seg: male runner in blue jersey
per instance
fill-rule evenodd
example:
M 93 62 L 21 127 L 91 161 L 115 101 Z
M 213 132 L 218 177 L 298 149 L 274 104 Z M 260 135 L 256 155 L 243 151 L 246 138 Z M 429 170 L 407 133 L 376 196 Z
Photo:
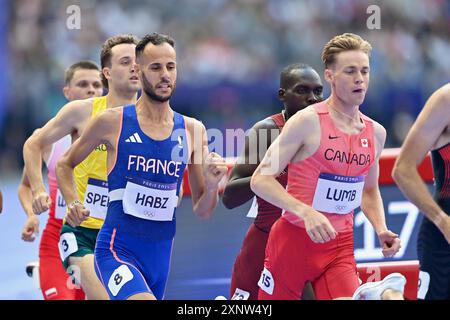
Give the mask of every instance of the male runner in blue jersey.
M 58 182 L 63 192 L 76 199 L 76 193 L 73 182 L 73 170 L 98 144 L 106 144 L 108 153 L 107 163 L 108 171 L 109 205 L 106 220 L 98 236 L 95 252 L 95 265 L 96 271 L 111 299 L 163 299 L 175 230 L 175 213 L 183 172 L 187 166 L 193 202 L 193 210 L 199 217 L 206 218 L 211 215 L 218 201 L 218 183 L 227 171 L 226 163 L 218 154 L 208 152 L 208 143 L 205 128 L 198 120 L 184 116 L 172 110 L 169 101 L 176 87 L 177 66 L 173 39 L 165 35 L 153 33 L 144 37 L 136 47 L 137 69 L 143 90 L 142 96 L 136 104 L 107 110 L 89 123 L 82 135 L 60 161 L 57 167 Z M 80 223 L 89 216 L 89 211 L 79 202 L 75 201 L 69 208 L 77 216 L 76 223 Z

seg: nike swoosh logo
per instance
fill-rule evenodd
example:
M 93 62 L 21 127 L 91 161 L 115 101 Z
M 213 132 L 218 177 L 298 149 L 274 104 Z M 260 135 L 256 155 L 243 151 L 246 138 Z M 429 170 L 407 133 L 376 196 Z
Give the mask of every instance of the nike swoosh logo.
M 340 137 L 338 136 L 332 136 L 330 134 L 328 138 L 331 139 L 336 139 Z

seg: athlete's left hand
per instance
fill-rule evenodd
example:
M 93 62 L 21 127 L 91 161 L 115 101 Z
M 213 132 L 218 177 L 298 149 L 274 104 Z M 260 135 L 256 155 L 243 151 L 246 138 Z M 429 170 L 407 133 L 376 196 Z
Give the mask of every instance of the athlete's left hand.
M 221 156 L 214 152 L 210 152 L 205 159 L 204 166 L 205 181 L 207 190 L 209 189 L 213 189 L 217 188 L 219 183 L 223 176 L 227 173 L 228 169 L 225 160 Z
M 400 250 L 401 246 L 400 240 L 397 234 L 394 233 L 389 230 L 379 232 L 378 237 L 382 248 L 382 252 L 384 256 L 384 257 L 391 258 L 392 257 Z

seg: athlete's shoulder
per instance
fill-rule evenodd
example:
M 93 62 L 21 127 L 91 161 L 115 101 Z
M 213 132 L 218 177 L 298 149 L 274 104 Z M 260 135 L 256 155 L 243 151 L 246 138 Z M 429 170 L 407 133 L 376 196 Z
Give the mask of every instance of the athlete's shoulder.
M 386 131 L 386 130 L 383 125 L 382 125 L 378 122 L 372 119 L 371 120 L 373 124 L 374 130 L 382 131 Z
M 100 121 L 115 121 L 121 118 L 123 114 L 124 106 L 119 106 L 121 107 L 109 108 L 108 108 L 102 111 L 98 114 L 98 119 L 99 117 Z
M 361 113 L 365 121 L 368 122 L 372 123 L 374 134 L 381 137 L 386 136 L 386 130 L 381 123 L 378 122 Z
M 69 102 L 63 107 L 78 108 L 88 107 L 92 108 L 94 101 L 95 98 L 86 98 L 88 99 L 74 100 Z
M 84 130 L 83 135 L 86 135 L 90 140 L 91 136 L 93 137 L 101 137 L 101 139 L 104 139 L 102 143 L 108 142 L 112 144 L 113 139 L 115 139 L 117 134 L 120 134 L 122 122 L 122 107 L 116 107 L 114 108 L 109 108 L 102 111 L 95 117 L 89 120 L 87 128 Z M 105 137 L 109 137 L 112 139 L 110 140 Z M 90 132 L 88 136 L 86 132 Z
M 65 105 L 62 108 L 60 113 L 69 116 L 79 118 L 89 118 L 92 111 L 93 103 L 93 98 L 89 98 L 89 99 L 78 100 L 74 100 L 69 102 Z
M 450 103 L 450 83 L 447 83 L 435 91 L 430 97 L 429 101 L 432 101 L 430 109 L 431 108 L 445 108 L 447 111 L 447 107 Z
M 387 132 L 385 128 L 378 122 L 372 119 L 372 122 L 374 133 L 375 138 L 379 141 L 380 144 L 384 145 L 385 139 L 386 141 Z
M 186 128 L 189 130 L 195 130 L 202 129 L 200 130 L 206 129 L 203 123 L 199 120 L 195 118 L 184 115 L 181 115 L 184 117 Z
M 281 133 L 281 136 L 288 141 L 294 143 L 301 143 L 306 138 L 319 132 L 320 128 L 320 124 L 319 117 L 315 109 L 309 106 L 299 111 L 291 117 L 288 120 L 285 124 Z
M 296 125 L 294 126 L 300 125 L 305 126 L 307 127 L 316 125 L 319 123 L 318 119 L 319 119 L 317 111 L 313 104 L 299 111 L 291 117 L 290 118 L 286 123 L 286 125 L 290 125 L 291 127 L 294 123 Z
M 450 100 L 450 82 L 437 89 L 436 92 L 436 93 L 442 96 L 443 98 L 448 99 Z
M 274 120 L 273 120 L 272 116 L 270 116 L 257 122 L 253 125 L 252 129 L 256 130 L 265 129 L 278 129 L 278 127 Z

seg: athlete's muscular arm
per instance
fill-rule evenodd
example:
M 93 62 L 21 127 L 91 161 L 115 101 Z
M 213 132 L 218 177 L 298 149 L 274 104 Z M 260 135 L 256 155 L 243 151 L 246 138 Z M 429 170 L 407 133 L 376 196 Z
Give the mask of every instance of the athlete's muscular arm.
M 24 170 L 22 174 L 22 176 L 20 184 L 18 190 L 18 194 L 19 200 L 25 212 L 28 217 L 34 215 L 32 205 L 32 194 L 31 189 L 28 178 L 27 177 Z
M 27 219 L 22 229 L 21 234 L 22 240 L 30 242 L 34 241 L 35 237 L 39 232 L 39 220 L 37 216 L 33 213 L 32 202 L 33 197 L 28 179 L 24 171 L 22 175 L 21 182 L 18 189 L 18 196 L 21 204 L 27 216 Z
M 287 121 L 281 134 L 272 144 L 258 167 L 254 173 L 251 180 L 251 187 L 255 194 L 276 206 L 287 211 L 294 213 L 304 220 L 307 232 L 312 241 L 323 243 L 335 238 L 337 234 L 330 222 L 325 216 L 297 199 L 289 194 L 276 178 L 289 163 L 294 159 L 295 155 L 310 146 L 307 137 L 316 133 L 320 136 L 320 125 L 316 115 L 312 110 L 305 110 L 299 112 Z
M 27 216 L 27 219 L 22 229 L 21 236 L 22 240 L 31 242 L 34 241 L 35 237 L 39 232 L 39 221 L 38 217 L 34 214 L 33 209 L 33 196 L 30 184 L 24 168 L 20 184 L 18 188 L 18 194 L 19 200 Z M 43 159 L 48 159 L 52 148 L 51 144 L 43 149 Z M 40 130 L 38 128 L 35 132 Z
M 217 205 L 218 199 L 218 185 L 223 176 L 227 173 L 227 167 L 224 159 L 215 153 L 209 153 L 208 148 L 208 142 L 205 127 L 198 121 L 194 119 L 186 117 L 186 124 L 190 133 L 192 144 L 192 152 L 188 166 L 188 176 L 191 190 L 193 205 L 193 210 L 195 214 L 201 218 L 209 218 Z
M 424 213 L 426 217 L 436 225 L 445 237 L 448 243 L 450 243 L 450 218 L 439 206 L 434 200 L 418 172 L 418 167 L 425 157 L 429 150 L 439 147 L 439 139 L 444 132 L 449 130 L 450 118 L 450 113 L 448 109 L 450 105 L 450 85 L 448 84 L 441 88 L 431 95 L 408 134 L 404 142 L 399 156 L 396 161 L 392 174 L 392 176 L 400 189 L 408 199 L 418 207 L 420 211 Z
M 232 170 L 229 180 L 225 188 L 222 199 L 223 204 L 229 209 L 232 209 L 245 203 L 252 198 L 254 194 L 250 187 L 250 183 L 251 177 L 264 156 L 266 149 L 279 134 L 279 130 L 275 123 L 270 119 L 266 119 L 255 124 L 245 138 L 245 144 L 243 153 L 238 159 Z M 260 147 L 260 138 L 266 140 L 266 144 Z
M 56 170 L 58 185 L 65 200 L 68 205 L 69 210 L 66 216 L 66 221 L 74 227 L 79 225 L 89 217 L 89 211 L 80 203 L 74 203 L 74 201 L 79 200 L 77 195 L 73 172 L 74 168 L 80 163 L 100 144 L 105 144 L 108 151 L 108 161 L 115 158 L 115 149 L 114 141 L 119 132 L 122 108 L 107 109 L 95 118 L 89 121 L 79 139 L 73 143 L 69 149 L 60 159 L 57 163 Z
M 48 210 L 50 204 L 50 199 L 44 186 L 42 175 L 42 158 L 45 147 L 54 143 L 63 137 L 68 134 L 73 134 L 78 132 L 81 125 L 88 119 L 91 112 L 92 99 L 71 101 L 61 109 L 56 116 L 44 125 L 41 129 L 34 132 L 26 141 L 23 148 L 23 154 L 26 174 L 29 180 L 33 197 L 33 210 L 36 215 Z
M 378 123 L 374 122 L 375 148 L 376 157 L 372 166 L 365 180 L 362 198 L 361 208 L 363 212 L 372 225 L 378 236 L 383 249 L 382 249 L 384 257 L 391 257 L 397 253 L 400 248 L 400 241 L 397 235 L 387 229 L 385 218 L 385 214 L 382 199 L 380 193 L 378 182 L 379 172 L 379 159 L 385 143 L 386 137 L 386 130 Z

